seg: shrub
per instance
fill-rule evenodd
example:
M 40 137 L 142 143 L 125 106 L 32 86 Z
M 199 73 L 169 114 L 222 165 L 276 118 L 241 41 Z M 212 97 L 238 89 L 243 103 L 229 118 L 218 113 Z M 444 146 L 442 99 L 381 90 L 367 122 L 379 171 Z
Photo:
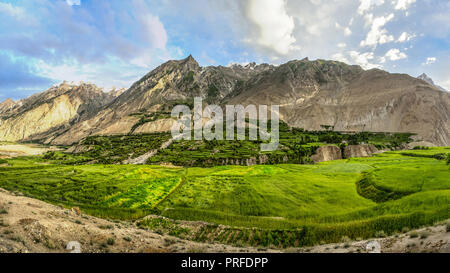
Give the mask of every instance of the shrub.
M 386 233 L 382 230 L 381 231 L 377 231 L 375 234 L 375 237 L 379 238 L 383 238 L 387 237 Z
M 102 225 L 98 227 L 101 229 L 114 229 L 114 226 L 112 225 Z
M 113 245 L 115 244 L 115 239 L 113 238 L 108 238 L 107 240 L 107 244 L 112 246 Z
M 416 232 L 411 232 L 409 236 L 411 237 L 409 238 L 415 238 L 419 237 L 419 234 Z
M 446 232 L 450 232 L 450 223 L 447 223 L 446 226 Z
M 416 146 L 412 149 L 415 150 L 428 150 L 431 148 L 424 146 Z

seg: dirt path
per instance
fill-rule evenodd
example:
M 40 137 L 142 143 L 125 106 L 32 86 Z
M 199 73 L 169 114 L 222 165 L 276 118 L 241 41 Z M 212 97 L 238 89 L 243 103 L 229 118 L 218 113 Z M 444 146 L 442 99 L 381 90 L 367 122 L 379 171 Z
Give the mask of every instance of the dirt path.
M 134 164 L 136 165 L 145 164 L 146 161 L 150 158 L 157 154 L 159 150 L 165 149 L 173 143 L 174 139 L 173 140 L 172 138 L 167 141 L 163 143 L 162 144 L 159 149 L 154 149 L 138 157 L 126 160 L 122 163 L 127 164 Z
M 405 234 L 379 239 L 317 246 L 310 248 L 292 248 L 279 250 L 248 247 L 241 248 L 220 244 L 193 242 L 139 228 L 132 222 L 107 220 L 85 215 L 75 209 L 69 210 L 34 199 L 22 196 L 18 196 L 0 188 L 0 253 L 5 252 L 13 253 L 18 252 L 70 252 L 66 249 L 68 242 L 75 241 L 80 244 L 81 252 L 97 253 L 102 252 L 239 252 L 368 252 L 367 244 L 379 244 L 381 252 L 441 252 L 450 253 L 450 234 L 446 229 L 446 225 L 443 224 L 415 231 Z M 202 223 L 186 222 L 191 226 L 198 225 Z
M 0 158 L 8 158 L 20 156 L 29 156 L 42 154 L 50 150 L 57 150 L 57 148 L 55 147 L 46 147 L 35 144 L 0 144 Z

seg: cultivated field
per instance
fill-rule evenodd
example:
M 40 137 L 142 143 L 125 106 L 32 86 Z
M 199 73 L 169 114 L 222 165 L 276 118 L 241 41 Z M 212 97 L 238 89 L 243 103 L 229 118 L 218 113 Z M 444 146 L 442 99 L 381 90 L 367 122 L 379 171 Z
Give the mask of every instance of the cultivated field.
M 426 225 L 450 218 L 450 170 L 445 160 L 436 159 L 435 155 L 448 153 L 450 148 L 436 148 L 428 150 L 420 150 L 389 152 L 368 158 L 357 158 L 327 162 L 314 165 L 292 165 L 219 166 L 208 168 L 195 168 L 119 165 L 67 165 L 42 157 L 24 157 L 7 160 L 0 169 L 0 187 L 51 203 L 68 207 L 78 206 L 84 212 L 101 217 L 126 220 L 137 219 L 149 214 L 165 216 L 170 219 L 211 222 L 198 231 L 181 235 L 187 238 L 203 242 L 216 241 L 228 244 L 283 247 L 316 245 L 322 243 L 340 242 L 342 238 L 361 239 L 387 235 Z M 176 221 L 166 220 L 145 220 L 140 222 L 141 227 L 153 229 L 167 227 L 175 235 L 181 233 Z

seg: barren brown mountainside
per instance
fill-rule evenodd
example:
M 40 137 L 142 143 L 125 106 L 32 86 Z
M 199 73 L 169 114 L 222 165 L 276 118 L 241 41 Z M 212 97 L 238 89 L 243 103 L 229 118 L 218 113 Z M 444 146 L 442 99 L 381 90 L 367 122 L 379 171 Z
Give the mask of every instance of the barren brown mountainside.
M 80 120 L 86 119 L 96 114 L 98 110 L 106 104 L 112 101 L 113 95 L 105 93 L 99 88 L 92 84 L 85 84 L 75 85 L 64 82 L 58 86 L 54 86 L 44 92 L 33 95 L 16 103 L 12 104 L 0 111 L 0 141 L 40 141 L 51 140 L 54 135 L 57 135 L 65 131 Z
M 97 102 L 95 110 L 86 115 L 80 115 L 79 108 L 69 105 L 86 105 L 69 96 L 60 115 L 62 120 L 51 123 L 39 118 L 43 115 L 35 114 L 26 119 L 28 124 L 40 124 L 19 130 L 13 128 L 13 124 L 21 121 L 20 116 L 28 116 L 28 112 L 36 111 L 36 107 L 15 107 L 7 113 L 17 113 L 9 116 L 1 112 L 0 140 L 23 140 L 31 138 L 38 139 L 42 142 L 56 144 L 73 144 L 90 135 L 140 133 L 170 130 L 173 120 L 169 117 L 172 107 L 177 104 L 192 104 L 193 97 L 198 96 L 202 97 L 205 103 L 228 104 L 279 104 L 281 118 L 291 126 L 317 130 L 323 125 L 332 125 L 338 131 L 357 131 L 406 132 L 416 133 L 418 139 L 424 140 L 440 145 L 450 145 L 450 94 L 424 81 L 405 74 L 393 74 L 377 69 L 364 71 L 361 67 L 348 65 L 340 62 L 320 60 L 312 61 L 306 59 L 293 61 L 277 66 L 251 63 L 247 65 L 218 66 L 202 67 L 191 56 L 182 60 L 166 62 L 150 72 L 115 99 L 108 99 L 104 93 L 91 97 L 90 104 Z M 32 97 L 26 100 L 42 101 Z

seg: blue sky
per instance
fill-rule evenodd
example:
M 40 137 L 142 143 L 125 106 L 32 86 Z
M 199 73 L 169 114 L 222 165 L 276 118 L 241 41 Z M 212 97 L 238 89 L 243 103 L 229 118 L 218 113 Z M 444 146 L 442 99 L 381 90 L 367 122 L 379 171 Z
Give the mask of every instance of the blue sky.
M 12 1 L 0 0 L 0 101 L 9 97 L 16 100 L 46 89 L 64 80 L 91 82 L 108 90 L 114 87 L 126 87 L 160 64 L 170 59 L 181 59 L 191 54 L 203 65 L 227 65 L 231 63 L 264 62 L 278 64 L 294 59 L 310 58 L 333 59 L 360 65 L 366 69 L 379 68 L 392 72 L 405 73 L 415 76 L 425 72 L 437 83 L 450 91 L 450 0 L 217 0 L 213 1 L 203 0 L 116 0 L 22 0 Z

